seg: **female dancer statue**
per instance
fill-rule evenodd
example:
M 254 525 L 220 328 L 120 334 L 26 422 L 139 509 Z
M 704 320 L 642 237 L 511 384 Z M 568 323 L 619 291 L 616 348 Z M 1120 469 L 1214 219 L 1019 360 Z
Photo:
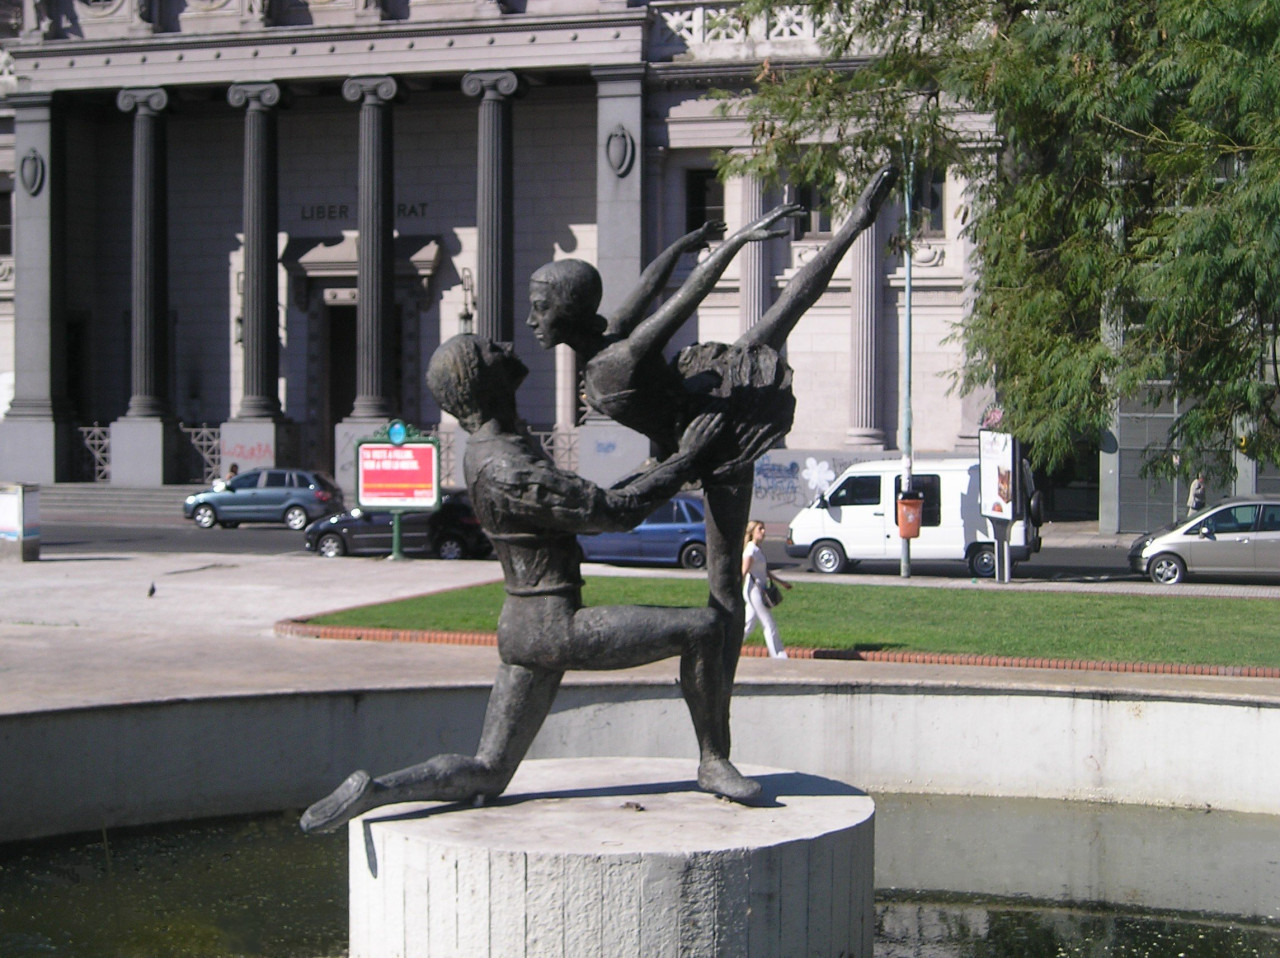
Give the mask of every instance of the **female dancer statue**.
M 684 251 L 700 248 L 720 224 L 710 224 L 682 238 L 655 260 L 623 307 L 611 319 L 597 315 L 603 287 L 596 268 L 579 260 L 559 260 L 537 269 L 531 279 L 529 324 L 543 348 L 568 343 L 585 363 L 586 400 L 593 408 L 652 440 L 662 458 L 675 452 L 686 425 L 713 403 L 726 409 L 726 425 L 713 443 L 700 474 L 707 505 L 708 572 L 712 606 L 722 610 L 728 623 L 722 653 L 726 677 L 725 715 L 742 639 L 743 619 L 740 567 L 741 547 L 751 505 L 754 458 L 744 458 L 741 432 L 765 427 L 784 436 L 795 416 L 790 369 L 779 355 L 791 331 L 824 290 L 855 238 L 874 222 L 897 177 L 897 168 L 887 164 L 873 176 L 847 220 L 824 247 L 797 272 L 772 307 L 732 345 L 710 343 L 687 346 L 668 364 L 661 351 L 714 286 L 737 251 L 748 242 L 784 235 L 772 225 L 800 208 L 783 204 L 736 232 L 693 269 L 681 288 L 649 317 L 640 318 Z

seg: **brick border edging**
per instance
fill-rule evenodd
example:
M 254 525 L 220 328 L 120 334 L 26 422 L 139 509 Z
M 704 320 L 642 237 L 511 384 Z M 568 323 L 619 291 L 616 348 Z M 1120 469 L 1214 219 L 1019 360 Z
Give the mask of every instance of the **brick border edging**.
M 787 649 L 789 658 L 964 666 L 1048 669 L 1070 671 L 1094 671 L 1223 677 L 1280 678 L 1280 668 L 1079 660 L 966 654 L 819 649 L 791 647 Z M 399 629 L 372 627 L 315 625 L 304 620 L 286 619 L 275 623 L 274 630 L 278 635 L 293 637 L 344 640 L 422 643 L 471 646 L 496 646 L 496 633 L 479 631 L 469 632 Z M 750 645 L 742 648 L 742 655 L 748 657 L 768 657 L 765 646 Z
M 421 643 L 480 646 L 496 646 L 496 633 L 479 631 L 473 632 L 397 629 L 375 627 L 315 625 L 304 620 L 286 619 L 275 623 L 274 630 L 277 635 L 293 637 L 344 640 Z

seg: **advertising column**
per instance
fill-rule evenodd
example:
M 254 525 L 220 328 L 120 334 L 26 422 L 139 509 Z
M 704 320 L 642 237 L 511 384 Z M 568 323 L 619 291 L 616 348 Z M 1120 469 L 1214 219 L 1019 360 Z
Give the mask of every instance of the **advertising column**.
M 1009 550 L 1009 534 L 1013 522 L 1022 517 L 1017 514 L 1020 500 L 1018 493 L 1020 454 L 1017 441 L 1011 434 L 985 430 L 979 430 L 979 466 L 981 514 L 990 521 L 996 545 L 996 582 L 1008 582 L 1011 578 L 1011 566 Z

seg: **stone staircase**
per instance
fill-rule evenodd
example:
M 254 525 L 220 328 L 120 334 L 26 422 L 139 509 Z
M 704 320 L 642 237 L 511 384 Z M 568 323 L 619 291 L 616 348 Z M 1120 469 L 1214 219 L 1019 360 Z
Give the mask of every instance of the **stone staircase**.
M 108 483 L 57 483 L 41 486 L 39 492 L 39 514 L 42 521 L 125 523 L 182 523 L 182 503 L 188 495 L 209 488 L 204 485 L 169 485 L 160 487 L 134 488 L 115 486 Z

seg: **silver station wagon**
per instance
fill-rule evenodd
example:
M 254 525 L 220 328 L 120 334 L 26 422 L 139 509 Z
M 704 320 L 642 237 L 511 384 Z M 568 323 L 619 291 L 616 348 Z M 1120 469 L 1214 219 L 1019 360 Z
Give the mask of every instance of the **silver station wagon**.
M 1223 576 L 1280 576 L 1280 498 L 1247 497 L 1228 499 L 1202 510 L 1183 521 L 1153 533 L 1146 533 L 1134 541 L 1128 553 L 1130 568 L 1159 584 L 1172 585 L 1184 581 L 1188 574 Z

